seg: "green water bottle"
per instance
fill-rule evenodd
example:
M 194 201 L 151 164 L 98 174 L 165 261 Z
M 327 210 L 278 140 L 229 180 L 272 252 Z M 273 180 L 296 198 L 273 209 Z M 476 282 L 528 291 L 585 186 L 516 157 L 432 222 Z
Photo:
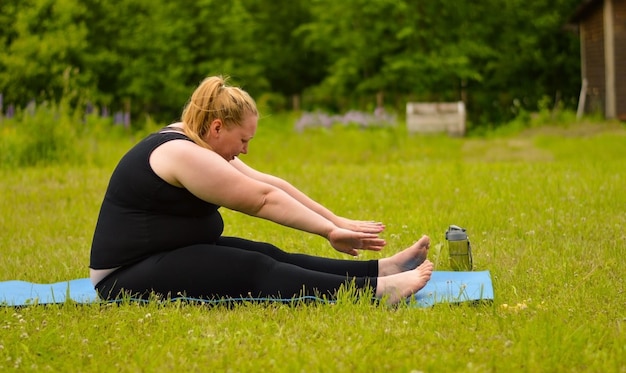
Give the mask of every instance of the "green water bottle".
M 446 239 L 448 243 L 450 263 L 451 268 L 455 271 L 471 271 L 473 268 L 473 260 L 471 250 L 471 245 L 465 229 L 455 225 L 450 225 L 445 234 Z

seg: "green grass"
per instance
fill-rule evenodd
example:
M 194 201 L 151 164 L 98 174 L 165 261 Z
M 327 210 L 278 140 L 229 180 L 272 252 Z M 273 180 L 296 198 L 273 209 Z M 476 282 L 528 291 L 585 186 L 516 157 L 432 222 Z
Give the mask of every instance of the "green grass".
M 617 124 L 591 124 L 532 129 L 518 134 L 459 139 L 442 136 L 409 136 L 401 129 L 316 129 L 297 134 L 279 124 L 280 118 L 264 119 L 244 161 L 257 168 L 283 177 L 336 212 L 350 218 L 383 220 L 388 244 L 383 253 L 363 253 L 359 260 L 389 255 L 413 243 L 422 233 L 432 236 L 431 258 L 440 270 L 448 270 L 444 233 L 450 223 L 467 228 L 474 249 L 476 270 L 491 270 L 496 298 L 493 306 L 439 306 L 429 309 L 377 306 L 355 299 L 347 291 L 335 305 L 243 305 L 230 308 L 183 304 L 59 305 L 18 308 L 0 307 L 0 370 L 41 371 L 211 371 L 480 372 L 489 371 L 626 372 L 626 297 L 623 278 L 626 272 L 626 129 Z M 0 169 L 0 281 L 14 279 L 48 283 L 86 276 L 90 242 L 100 202 L 116 160 L 136 139 L 119 137 L 98 143 L 98 163 Z M 270 241 L 288 250 L 340 257 L 324 240 L 225 210 L 226 234 Z

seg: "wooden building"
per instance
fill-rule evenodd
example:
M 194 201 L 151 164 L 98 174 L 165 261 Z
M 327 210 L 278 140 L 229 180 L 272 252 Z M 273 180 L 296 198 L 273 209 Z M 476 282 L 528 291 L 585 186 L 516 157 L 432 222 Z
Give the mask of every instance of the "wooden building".
M 580 37 L 582 85 L 579 106 L 579 114 L 594 112 L 602 113 L 608 119 L 615 119 L 626 120 L 626 0 L 584 0 L 576 10 L 569 21 L 578 27 Z

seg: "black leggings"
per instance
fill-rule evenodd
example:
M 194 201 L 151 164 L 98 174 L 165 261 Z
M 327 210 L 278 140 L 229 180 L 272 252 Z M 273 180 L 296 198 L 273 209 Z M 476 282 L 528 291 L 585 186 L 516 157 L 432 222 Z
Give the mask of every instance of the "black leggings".
M 301 254 L 287 253 L 268 243 L 256 242 L 234 237 L 221 237 L 215 244 L 199 244 L 157 254 L 139 262 L 119 268 L 97 284 L 96 288 L 101 298 L 108 300 L 116 299 L 125 295 L 146 299 L 153 293 L 163 297 L 185 297 L 206 299 L 267 297 L 287 299 L 303 296 L 328 296 L 332 299 L 342 284 L 354 283 L 358 289 L 370 288 L 376 290 L 378 271 L 378 260 L 362 261 L 333 259 Z

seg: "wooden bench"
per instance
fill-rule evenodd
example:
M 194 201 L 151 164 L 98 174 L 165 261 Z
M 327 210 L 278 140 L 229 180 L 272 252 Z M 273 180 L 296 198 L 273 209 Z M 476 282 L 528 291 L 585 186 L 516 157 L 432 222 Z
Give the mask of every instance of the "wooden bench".
M 435 133 L 446 132 L 452 136 L 464 136 L 466 128 L 466 114 L 464 102 L 458 102 L 407 103 L 406 112 L 406 120 L 409 133 Z

